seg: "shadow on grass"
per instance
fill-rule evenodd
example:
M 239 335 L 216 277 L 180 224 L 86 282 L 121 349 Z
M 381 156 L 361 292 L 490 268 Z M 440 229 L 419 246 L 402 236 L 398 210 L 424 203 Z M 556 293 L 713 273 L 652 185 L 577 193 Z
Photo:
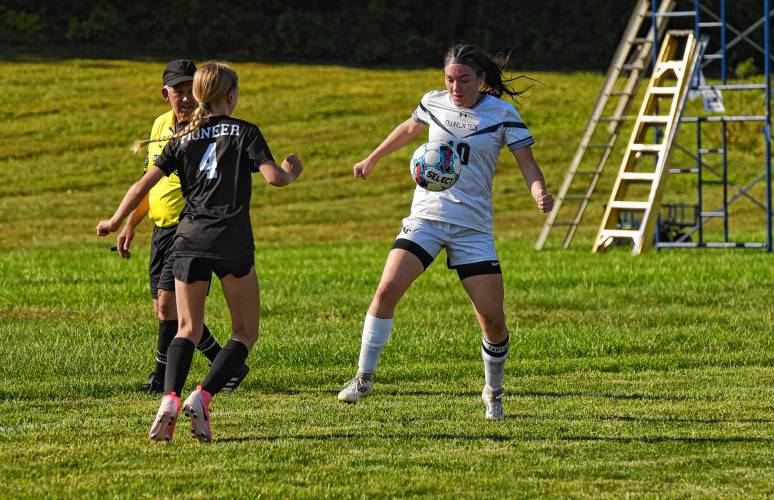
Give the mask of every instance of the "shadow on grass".
M 519 397 L 565 398 L 601 398 L 621 400 L 642 400 L 679 401 L 685 399 L 672 396 L 646 395 L 647 394 L 629 393 L 599 392 L 584 392 L 576 391 L 556 392 L 534 391 L 516 391 L 514 392 L 508 392 L 509 395 Z
M 506 389 L 506 396 L 510 397 L 537 398 L 602 398 L 620 400 L 681 401 L 689 399 L 684 397 L 652 395 L 632 393 L 596 392 L 582 392 L 576 391 L 558 392 L 536 391 L 510 391 Z M 481 391 L 448 391 L 384 389 L 380 387 L 376 389 L 375 394 L 384 396 L 411 397 L 460 397 L 464 398 L 475 397 L 480 397 Z M 331 389 L 307 390 L 278 388 L 263 388 L 259 391 L 268 394 L 280 394 L 293 396 L 298 395 L 322 395 L 327 394 L 335 397 L 341 389 Z
M 255 442 L 273 442 L 287 440 L 314 441 L 375 439 L 401 441 L 421 439 L 444 441 L 455 441 L 476 442 L 480 441 L 503 442 L 542 442 L 546 441 L 589 442 L 642 443 L 732 444 L 748 443 L 774 444 L 774 438 L 737 436 L 719 437 L 700 437 L 636 436 L 627 437 L 613 436 L 579 435 L 555 436 L 526 436 L 494 433 L 477 435 L 439 433 L 423 435 L 413 435 L 405 433 L 374 435 L 355 435 L 343 433 L 282 435 L 266 436 L 251 436 L 217 439 L 212 441 L 213 444 L 224 443 Z
M 613 437 L 603 436 L 563 436 L 558 439 L 563 441 L 582 442 L 595 441 L 606 442 L 629 443 L 683 443 L 700 444 L 711 443 L 720 444 L 743 443 L 753 443 L 774 444 L 774 438 L 733 436 L 727 437 L 678 437 L 656 436 Z
M 760 424 L 769 425 L 774 423 L 774 419 L 756 419 L 758 418 L 745 419 L 727 418 L 729 419 L 711 418 L 706 419 L 696 418 L 686 418 L 671 416 L 656 417 L 650 416 L 630 416 L 626 415 L 584 416 L 577 417 L 566 415 L 559 417 L 552 415 L 543 415 L 520 413 L 522 414 L 509 414 L 508 418 L 524 420 L 545 420 L 556 421 L 560 420 L 579 421 L 604 421 L 645 423 L 662 424 L 676 423 L 691 424 Z

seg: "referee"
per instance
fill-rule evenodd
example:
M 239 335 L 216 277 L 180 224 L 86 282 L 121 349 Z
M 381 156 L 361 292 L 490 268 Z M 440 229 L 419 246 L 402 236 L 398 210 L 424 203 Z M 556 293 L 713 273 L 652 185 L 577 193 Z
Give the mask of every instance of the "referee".
M 154 309 L 159 321 L 155 370 L 151 373 L 142 389 L 151 393 L 163 393 L 168 347 L 178 330 L 178 320 L 175 295 L 175 281 L 172 272 L 172 245 L 177 229 L 179 217 L 185 203 L 181 190 L 179 177 L 174 173 L 160 180 L 131 214 L 117 238 L 117 250 L 120 256 L 127 259 L 131 257 L 130 247 L 137 226 L 147 215 L 154 223 L 151 245 L 149 269 L 150 287 Z M 163 72 L 163 85 L 161 92 L 163 99 L 171 105 L 171 110 L 157 117 L 153 125 L 150 138 L 154 139 L 169 136 L 184 128 L 198 104 L 192 94 L 192 84 L 196 66 L 191 60 L 178 59 L 168 63 Z M 204 324 L 202 336 L 197 348 L 212 362 L 222 348 Z M 154 164 L 168 141 L 158 141 L 149 143 L 144 172 Z M 248 373 L 250 368 L 244 365 L 236 375 L 228 381 L 224 389 L 234 390 Z

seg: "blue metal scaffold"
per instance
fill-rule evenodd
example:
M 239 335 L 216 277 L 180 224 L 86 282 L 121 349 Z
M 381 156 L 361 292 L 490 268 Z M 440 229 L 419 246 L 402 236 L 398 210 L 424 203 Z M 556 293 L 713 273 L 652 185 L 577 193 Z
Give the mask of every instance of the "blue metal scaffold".
M 649 66 L 655 68 L 662 41 L 668 30 L 668 24 L 677 24 L 682 32 L 689 31 L 698 43 L 694 77 L 689 88 L 690 93 L 702 96 L 710 112 L 688 116 L 681 107 L 678 123 L 685 129 L 681 137 L 696 142 L 689 147 L 681 145 L 678 137 L 664 153 L 680 152 L 689 158 L 687 166 L 667 168 L 669 174 L 693 174 L 696 182 L 696 197 L 689 203 L 661 204 L 659 195 L 645 228 L 649 227 L 652 213 L 658 218 L 655 238 L 642 238 L 657 248 L 763 248 L 772 253 L 771 136 L 771 63 L 770 36 L 771 0 L 761 0 L 763 7 L 760 18 L 741 31 L 728 23 L 726 0 L 712 0 L 712 4 L 720 9 L 717 15 L 699 0 L 638 0 L 610 64 L 605 80 L 575 154 L 556 196 L 554 208 L 547 218 L 535 245 L 536 250 L 544 249 L 552 232 L 562 237 L 562 248 L 569 248 L 585 214 L 599 196 L 595 191 L 602 180 L 618 139 L 624 132 L 623 124 L 638 119 L 626 114 L 634 103 L 640 83 Z M 765 151 L 760 174 L 753 179 L 738 183 L 736 179 L 749 173 L 734 157 L 739 152 L 734 148 L 731 162 L 733 175 L 729 175 L 729 127 L 739 126 L 740 122 L 760 123 Z M 625 242 L 624 235 L 644 225 L 641 203 L 628 204 L 612 198 L 605 209 L 615 203 L 618 207 L 611 218 L 606 212 L 593 249 Z M 729 233 L 729 207 L 742 198 L 766 213 L 765 241 L 733 241 Z M 728 83 L 728 51 L 745 43 L 763 55 L 764 83 L 736 81 Z M 721 99 L 723 92 L 765 92 L 762 108 L 757 114 L 726 112 Z M 710 65 L 714 78 L 720 77 L 720 83 L 710 85 L 704 81 L 702 69 Z M 664 126 L 653 125 L 653 144 L 662 143 Z M 712 221 L 722 221 L 722 238 L 715 225 L 705 227 Z M 625 180 L 631 184 L 637 175 L 624 171 Z M 722 189 L 720 196 L 713 196 L 709 189 Z M 764 32 L 762 44 L 757 41 L 760 27 Z M 765 182 L 765 200 L 760 191 L 760 182 Z M 713 54 L 707 51 L 711 40 L 715 42 Z M 652 114 L 660 115 L 657 100 Z M 755 239 L 760 239 L 760 229 L 754 229 Z M 707 209 L 710 202 L 719 207 Z M 722 241 L 709 241 L 711 236 Z M 651 121 L 658 117 L 642 117 Z M 729 32 L 734 37 L 727 41 Z
M 690 157 L 696 163 L 693 167 L 669 169 L 670 174 L 696 174 L 697 191 L 692 223 L 685 224 L 686 205 L 664 205 L 667 215 L 658 225 L 662 228 L 677 225 L 681 229 L 671 241 L 659 241 L 659 232 L 663 235 L 664 231 L 656 231 L 656 248 L 681 248 L 694 247 L 717 248 L 763 248 L 772 253 L 771 136 L 771 79 L 770 18 L 773 12 L 770 7 L 770 0 L 762 0 L 762 15 L 759 19 L 744 30 L 738 30 L 727 22 L 726 0 L 719 0 L 719 15 L 713 12 L 698 0 L 693 0 L 693 10 L 663 12 L 658 10 L 657 0 L 651 0 L 652 33 L 658 34 L 657 21 L 661 18 L 692 18 L 696 40 L 704 40 L 702 47 L 706 48 L 708 40 L 715 37 L 708 36 L 706 31 L 719 32 L 720 48 L 716 53 L 707 53 L 701 48 L 691 90 L 698 93 L 706 92 L 716 95 L 724 91 L 742 92 L 746 91 L 765 92 L 763 110 L 758 114 L 727 114 L 704 116 L 683 116 L 680 124 L 695 124 L 696 145 L 693 151 L 679 144 L 674 146 Z M 765 153 L 763 172 L 744 186 L 729 182 L 728 137 L 728 124 L 735 122 L 761 122 Z M 741 198 L 746 198 L 766 213 L 766 241 L 746 242 L 732 241 L 729 234 L 729 206 Z M 728 50 L 744 41 L 764 55 L 764 83 L 743 83 L 729 84 L 727 80 L 728 60 Z M 703 147 L 703 125 L 721 125 L 719 147 Z M 722 204 L 717 208 L 707 211 L 705 200 L 705 188 L 713 185 L 722 188 Z M 699 77 L 702 69 L 719 62 L 721 84 L 708 85 Z M 723 224 L 723 241 L 707 241 L 705 225 L 719 218 Z M 762 181 L 765 181 L 765 200 L 761 201 L 750 193 L 751 189 Z M 758 44 L 748 35 L 763 25 L 763 45 Z M 705 160 L 707 156 L 721 158 L 721 164 L 713 166 Z M 659 50 L 657 41 L 653 46 L 653 56 L 654 63 Z M 727 41 L 727 32 L 734 33 L 734 39 Z M 735 191 L 729 194 L 729 188 Z M 695 234 L 696 241 L 691 240 Z

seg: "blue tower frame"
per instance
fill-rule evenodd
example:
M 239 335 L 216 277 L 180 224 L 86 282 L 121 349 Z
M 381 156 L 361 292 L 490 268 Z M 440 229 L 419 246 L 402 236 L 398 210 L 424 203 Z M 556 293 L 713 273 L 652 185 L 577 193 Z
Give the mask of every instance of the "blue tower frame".
M 744 248 L 766 248 L 767 252 L 772 253 L 771 132 L 771 74 L 770 23 L 772 12 L 769 0 L 762 0 L 763 8 L 762 17 L 744 31 L 736 30 L 728 24 L 726 16 L 726 0 L 720 0 L 720 15 L 716 14 L 701 4 L 701 0 L 692 0 L 694 10 L 657 13 L 657 0 L 651 0 L 651 16 L 653 33 L 657 35 L 656 17 L 693 18 L 694 29 L 697 41 L 701 39 L 707 29 L 718 29 L 720 38 L 720 51 L 715 54 L 701 54 L 700 65 L 704 67 L 716 61 L 720 63 L 721 85 L 692 85 L 691 90 L 746 91 L 765 91 L 764 112 L 758 115 L 732 115 L 693 117 L 683 117 L 680 123 L 695 123 L 697 149 L 693 152 L 681 146 L 676 146 L 695 160 L 695 168 L 671 168 L 669 173 L 695 173 L 697 178 L 695 226 L 672 242 L 659 241 L 657 232 L 656 248 L 675 248 L 696 247 L 719 248 L 739 247 Z M 763 126 L 763 137 L 765 145 L 765 172 L 745 186 L 734 185 L 735 194 L 729 198 L 727 126 L 728 122 L 761 122 Z M 766 242 L 732 242 L 729 236 L 729 206 L 741 197 L 746 197 L 766 212 Z M 727 84 L 727 51 L 741 41 L 745 41 L 764 54 L 764 84 Z M 703 205 L 703 186 L 710 183 L 721 184 L 723 204 L 720 209 L 707 211 Z M 702 147 L 702 124 L 721 123 L 721 147 L 712 149 Z M 705 242 L 704 225 L 714 218 L 723 218 L 723 242 Z M 761 180 L 765 180 L 765 202 L 759 202 L 748 191 Z M 764 42 L 762 47 L 746 36 L 758 27 L 763 24 Z M 703 157 L 709 154 L 720 154 L 722 159 L 720 170 L 707 164 Z M 652 49 L 654 63 L 659 50 L 658 35 Z M 727 42 L 728 30 L 737 35 L 731 42 Z M 704 177 L 705 169 L 717 178 L 711 180 Z M 702 14 L 711 17 L 712 21 L 702 20 Z M 699 241 L 688 241 L 695 233 Z

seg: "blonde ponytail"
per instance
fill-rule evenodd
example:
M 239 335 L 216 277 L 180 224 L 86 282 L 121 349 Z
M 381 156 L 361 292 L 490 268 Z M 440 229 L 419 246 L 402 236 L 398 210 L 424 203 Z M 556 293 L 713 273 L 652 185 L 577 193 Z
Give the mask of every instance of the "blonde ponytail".
M 184 136 L 198 129 L 204 117 L 212 113 L 210 104 L 224 99 L 229 91 L 238 86 L 238 77 L 235 71 L 225 63 L 211 62 L 200 67 L 194 75 L 193 88 L 193 94 L 199 104 L 194 111 L 186 127 L 182 130 L 168 136 L 154 139 L 139 140 L 134 142 L 131 149 L 135 155 L 152 142 L 166 141 Z

